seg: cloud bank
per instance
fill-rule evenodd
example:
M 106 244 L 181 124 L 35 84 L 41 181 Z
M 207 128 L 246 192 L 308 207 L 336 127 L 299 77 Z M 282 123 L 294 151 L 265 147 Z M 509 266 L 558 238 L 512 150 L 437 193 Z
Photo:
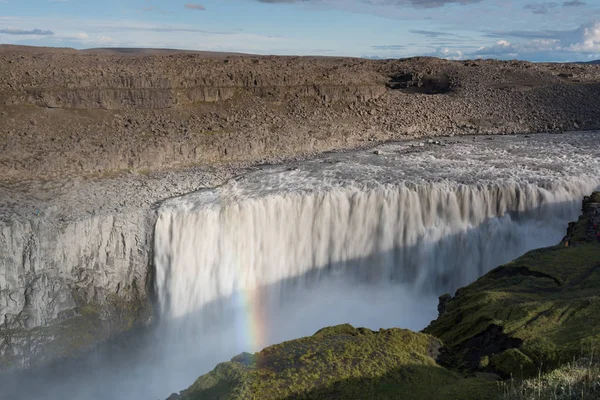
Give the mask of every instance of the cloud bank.
M 508 32 L 504 35 L 507 36 L 531 38 L 528 40 L 514 43 L 505 39 L 498 40 L 494 45 L 479 48 L 473 55 L 477 56 L 492 57 L 499 57 L 528 58 L 539 59 L 545 55 L 546 59 L 550 55 L 555 58 L 570 59 L 576 54 L 580 54 L 587 55 L 592 58 L 600 57 L 600 22 L 595 22 L 583 25 L 576 29 L 564 31 L 518 32 Z
M 391 6 L 404 7 L 409 6 L 425 8 L 431 8 L 442 7 L 451 4 L 467 5 L 468 4 L 479 3 L 483 0 L 356 0 L 353 2 L 362 4 L 366 6 Z M 340 3 L 330 0 L 255 0 L 262 3 L 275 4 L 279 3 L 283 4 L 296 3 L 306 3 L 327 4 L 334 5 Z
M 0 29 L 0 34 L 17 35 L 26 35 L 45 36 L 49 36 L 54 35 L 54 32 L 49 30 L 33 29 L 29 30 L 21 29 L 12 29 L 8 28 L 10 29 Z

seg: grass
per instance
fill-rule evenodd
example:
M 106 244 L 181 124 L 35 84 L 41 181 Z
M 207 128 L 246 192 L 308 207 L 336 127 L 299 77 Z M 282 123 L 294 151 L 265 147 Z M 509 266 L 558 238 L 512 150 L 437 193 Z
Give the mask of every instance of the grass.
M 590 231 L 591 222 L 586 215 L 570 226 L 567 240 L 556 246 L 532 251 L 512 262 L 494 270 L 467 287 L 459 290 L 454 298 L 446 303 L 446 312 L 424 331 L 440 338 L 449 348 L 446 365 L 462 370 L 480 370 L 497 373 L 504 377 L 517 376 L 529 377 L 555 368 L 581 354 L 582 349 L 600 348 L 600 243 Z
M 327 398 L 344 399 L 397 399 L 400 392 L 404 400 L 428 398 L 436 400 L 455 399 L 489 399 L 491 394 L 501 395 L 495 383 L 485 379 L 461 376 L 438 365 L 434 360 L 441 343 L 431 336 L 400 329 L 391 329 L 376 331 L 344 325 L 322 329 L 313 336 L 287 342 L 269 347 L 254 355 L 244 354 L 217 366 L 212 372 L 199 378 L 191 387 L 176 398 L 188 400 L 203 399 L 319 399 Z
M 600 398 L 600 361 L 593 354 L 574 360 L 547 374 L 540 374 L 536 377 L 520 381 L 512 380 L 501 384 L 502 396 L 502 400 L 569 400 L 573 399 L 584 400 L 596 400 Z

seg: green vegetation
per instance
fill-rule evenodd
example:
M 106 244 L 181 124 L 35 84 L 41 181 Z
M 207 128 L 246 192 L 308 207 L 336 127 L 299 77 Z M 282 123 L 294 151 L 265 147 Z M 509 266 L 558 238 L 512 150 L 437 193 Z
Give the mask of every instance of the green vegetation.
M 600 246 L 588 212 L 570 226 L 567 238 L 558 246 L 535 250 L 504 266 L 497 268 L 467 287 L 459 290 L 454 298 L 446 303 L 445 312 L 424 331 L 443 340 L 449 351 L 444 364 L 456 370 L 481 370 L 496 372 L 505 377 L 529 377 L 553 369 L 577 356 L 595 351 L 600 345 Z M 595 201 L 600 200 L 600 194 L 596 194 Z
M 389 329 L 376 332 L 363 328 L 356 329 L 348 324 L 321 330 L 312 336 L 269 347 L 253 355 L 245 354 L 235 357 L 232 361 L 220 364 L 210 373 L 201 377 L 187 390 L 172 398 L 187 399 L 321 399 L 325 398 L 346 399 L 397 399 L 400 393 L 402 399 L 488 399 L 495 394 L 501 395 L 497 383 L 475 377 L 465 378 L 438 365 L 435 360 L 442 343 L 429 335 L 398 329 Z
M 592 356 L 568 363 L 557 369 L 547 374 L 541 374 L 534 378 L 527 379 L 520 382 L 510 381 L 502 385 L 502 400 L 535 400 L 556 399 L 554 400 L 587 399 L 592 400 L 600 398 L 600 362 Z

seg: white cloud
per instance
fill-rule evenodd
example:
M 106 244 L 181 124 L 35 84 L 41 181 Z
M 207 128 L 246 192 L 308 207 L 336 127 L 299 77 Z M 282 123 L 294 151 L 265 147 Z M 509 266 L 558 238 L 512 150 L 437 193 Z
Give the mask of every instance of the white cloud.
M 108 36 L 101 36 L 98 41 L 101 44 L 113 44 L 118 43 L 117 40 L 114 39 Z
M 574 37 L 578 39 L 569 43 L 564 43 L 568 46 L 567 48 L 571 51 L 583 53 L 600 53 L 600 21 L 593 24 L 585 25 L 576 30 Z
M 532 58 L 535 54 L 536 58 L 547 56 L 546 59 L 566 60 L 575 58 L 579 55 L 596 57 L 600 52 L 600 22 L 595 22 L 580 26 L 576 30 L 566 31 L 552 31 L 552 38 L 525 40 L 520 42 L 512 43 L 504 39 L 497 41 L 495 45 L 481 47 L 473 54 L 477 56 L 498 57 L 506 56 L 517 58 Z
M 465 58 L 465 54 L 460 50 L 455 49 L 451 49 L 447 47 L 441 47 L 443 48 L 438 48 L 434 51 L 424 55 L 442 58 L 450 60 L 461 60 Z

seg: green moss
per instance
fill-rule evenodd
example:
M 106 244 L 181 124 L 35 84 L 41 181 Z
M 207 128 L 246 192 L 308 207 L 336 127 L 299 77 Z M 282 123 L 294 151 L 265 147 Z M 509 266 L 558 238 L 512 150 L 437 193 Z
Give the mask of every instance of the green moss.
M 489 357 L 487 355 L 482 357 L 481 358 L 479 361 L 479 367 L 480 369 L 484 369 L 488 367 L 490 363 Z
M 537 370 L 536 366 L 533 361 L 519 350 L 513 348 L 505 351 L 492 357 L 491 363 L 495 370 L 506 377 L 522 378 L 524 376 L 532 376 L 536 374 Z
M 546 374 L 539 375 L 533 378 L 527 379 L 520 382 L 509 381 L 501 385 L 503 400 L 528 400 L 551 399 L 561 400 L 584 399 L 596 399 L 600 398 L 600 364 L 597 358 L 579 358 L 564 365 Z
M 368 330 L 364 330 L 360 331 L 355 328 L 349 324 L 336 325 L 338 326 L 328 327 L 324 328 L 316 332 L 313 336 L 315 338 L 322 338 L 339 335 L 354 335 L 359 334 L 363 331 L 363 334 L 367 334 L 373 331 Z
M 485 399 L 492 398 L 497 385 L 487 380 L 475 378 L 465 378 L 438 365 L 434 358 L 441 343 L 431 336 L 400 329 L 381 330 L 377 332 L 362 328 L 356 329 L 347 324 L 323 329 L 312 336 L 272 346 L 252 356 L 247 354 L 236 357 L 230 362 L 219 364 L 212 372 L 199 378 L 180 398 L 188 400 L 195 399 L 321 399 L 325 398 L 348 399 L 397 399 L 400 393 L 403 399 Z
M 503 358 L 517 353 L 501 353 L 510 348 L 518 348 L 520 353 L 533 362 L 534 368 L 526 368 L 525 373 L 537 374 L 538 369 L 544 370 L 554 368 L 580 354 L 583 348 L 590 348 L 600 335 L 600 244 L 590 233 L 591 222 L 587 214 L 569 227 L 568 240 L 557 246 L 532 251 L 512 262 L 490 272 L 472 284 L 459 290 L 454 298 L 447 302 L 445 313 L 423 331 L 441 338 L 450 349 L 449 365 L 465 369 L 480 369 L 489 370 L 489 366 L 481 364 L 482 357 L 487 356 L 492 360 L 492 367 L 506 375 L 506 371 L 514 372 L 513 368 L 507 368 Z M 487 335 L 488 346 L 478 350 L 474 348 L 473 343 Z M 489 329 L 495 325 L 502 332 L 492 336 Z

